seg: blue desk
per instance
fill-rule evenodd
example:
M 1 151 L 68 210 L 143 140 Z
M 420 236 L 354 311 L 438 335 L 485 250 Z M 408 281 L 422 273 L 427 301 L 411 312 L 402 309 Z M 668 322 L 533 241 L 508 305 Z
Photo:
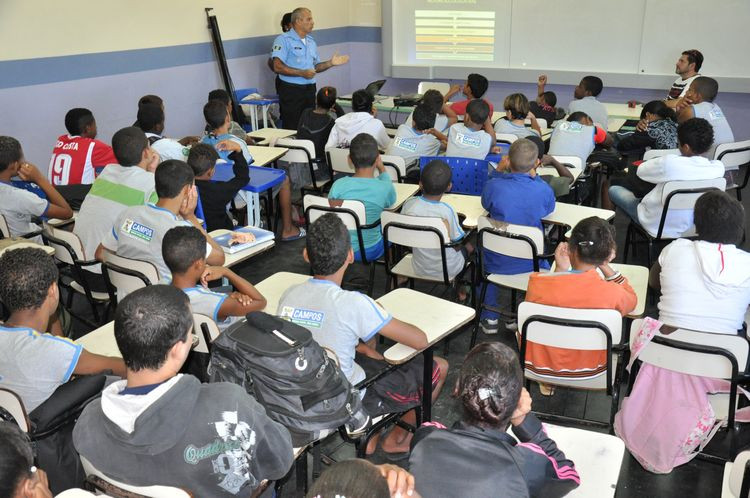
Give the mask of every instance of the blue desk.
M 262 167 L 250 166 L 250 179 L 248 184 L 242 189 L 247 205 L 248 226 L 259 226 L 260 220 L 260 214 L 259 195 L 269 190 L 283 182 L 286 175 L 284 170 Z M 228 181 L 234 177 L 232 161 L 217 163 L 212 177 L 212 181 Z

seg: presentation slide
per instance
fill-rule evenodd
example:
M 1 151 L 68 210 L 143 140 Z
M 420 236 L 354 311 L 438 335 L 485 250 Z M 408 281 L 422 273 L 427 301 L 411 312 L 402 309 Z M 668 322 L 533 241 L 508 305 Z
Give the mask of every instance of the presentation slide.
M 507 64 L 507 49 L 509 30 L 509 17 L 503 14 L 511 0 L 398 0 L 393 3 L 392 19 L 393 33 L 393 64 L 412 65 L 444 65 L 489 67 L 499 64 Z

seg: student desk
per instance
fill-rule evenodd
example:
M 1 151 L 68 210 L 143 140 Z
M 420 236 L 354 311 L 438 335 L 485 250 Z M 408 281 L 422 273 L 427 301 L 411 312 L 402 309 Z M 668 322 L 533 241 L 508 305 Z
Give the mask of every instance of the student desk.
M 419 190 L 419 185 L 410 184 L 402 183 L 393 183 L 394 188 L 396 191 L 396 199 L 395 203 L 385 209 L 391 211 L 398 211 L 406 200 L 416 194 Z
M 422 422 L 431 421 L 432 373 L 433 354 L 432 347 L 441 340 L 471 321 L 476 316 L 473 308 L 455 303 L 407 288 L 399 288 L 392 291 L 376 300 L 386 311 L 399 320 L 415 325 L 425 332 L 428 342 L 427 348 L 422 351 L 424 361 Z M 421 352 L 410 347 L 397 343 L 384 352 L 384 357 L 390 364 L 403 364 Z
M 618 132 L 628 119 L 622 118 L 614 118 L 610 117 L 608 120 L 608 132 L 613 133 Z
M 277 272 L 255 285 L 255 288 L 263 295 L 267 302 L 266 308 L 262 310 L 269 314 L 276 315 L 279 301 L 284 292 L 289 288 L 307 281 L 313 276 L 289 272 Z
M 639 318 L 643 316 L 646 302 L 648 289 L 649 269 L 643 266 L 615 263 L 609 264 L 614 270 L 619 271 L 626 278 L 636 294 L 637 298 L 637 303 L 635 309 L 626 316 L 629 318 Z
M 297 132 L 296 130 L 281 129 L 273 128 L 264 128 L 252 131 L 247 134 L 250 137 L 256 140 L 256 146 L 265 146 L 278 139 L 287 138 L 295 136 Z
M 106 356 L 121 357 L 121 355 L 114 336 L 114 321 L 111 321 L 74 341 L 77 344 L 81 345 L 89 352 Z
M 541 220 L 545 223 L 550 224 L 567 226 L 571 229 L 579 222 L 586 218 L 594 216 L 604 219 L 605 221 L 609 221 L 613 219 L 615 215 L 614 211 L 566 203 L 556 202 L 555 210 Z M 565 235 L 567 239 L 570 234 L 570 230 Z
M 275 246 L 275 241 L 271 239 L 255 246 L 232 253 L 224 252 L 225 258 L 224 267 L 229 268 L 238 264 Z M 224 229 L 217 229 L 207 234 L 213 238 L 232 232 L 230 230 Z
M 610 103 L 602 102 L 607 111 L 609 120 L 613 118 L 623 118 L 627 120 L 639 120 L 642 109 L 642 105 L 639 105 L 633 108 L 629 107 L 627 103 Z
M 63 219 L 51 218 L 47 220 L 47 224 L 55 228 L 61 228 L 65 226 L 69 225 L 75 222 L 78 213 L 74 211 L 73 216 L 68 219 Z
M 573 461 L 580 477 L 581 485 L 566 496 L 585 498 L 597 498 L 614 497 L 625 450 L 624 442 L 615 436 L 582 429 L 561 426 L 543 423 L 545 431 L 567 458 Z M 515 438 L 509 427 L 508 434 Z
M 241 107 L 247 106 L 249 108 L 251 116 L 251 125 L 254 130 L 258 130 L 258 107 L 260 107 L 260 111 L 263 119 L 264 128 L 268 128 L 268 111 L 271 105 L 279 103 L 279 98 L 276 96 L 264 96 L 260 98 L 250 99 L 249 95 L 239 101 Z
M 247 147 L 253 158 L 252 166 L 259 167 L 265 166 L 275 161 L 284 155 L 289 149 L 282 147 L 276 147 L 258 146 L 256 145 Z
M 466 216 L 462 223 L 463 227 L 469 229 L 473 229 L 477 227 L 479 217 L 487 214 L 487 211 L 481 206 L 481 196 L 447 193 L 442 196 L 441 201 L 451 206 L 456 213 Z
M 41 249 L 50 256 L 54 255 L 55 251 L 52 247 L 36 243 L 24 238 L 16 237 L 10 238 L 0 239 L 0 256 L 7 250 L 26 248 L 32 248 Z
M 536 169 L 537 174 L 539 175 L 560 176 L 556 169 L 552 166 L 541 166 Z M 571 186 L 577 181 L 578 177 L 582 174 L 583 170 L 577 167 L 568 167 L 568 169 L 571 173 L 573 175 L 573 179 L 571 183 Z
M 259 194 L 271 189 L 275 186 L 283 182 L 286 175 L 285 171 L 279 169 L 264 167 L 250 166 L 250 180 L 246 186 L 242 188 L 247 205 L 248 226 L 259 226 L 260 220 L 260 211 Z M 232 160 L 223 162 L 217 162 L 211 181 L 228 181 L 234 177 Z M 284 154 L 287 149 L 280 149 L 285 152 L 277 153 L 280 148 L 272 147 L 249 147 L 252 149 L 266 149 L 271 150 L 278 149 L 271 154 L 267 154 L 260 159 L 266 159 L 274 155 L 277 158 Z M 276 159 L 271 159 L 269 162 Z M 253 155 L 255 158 L 255 151 Z

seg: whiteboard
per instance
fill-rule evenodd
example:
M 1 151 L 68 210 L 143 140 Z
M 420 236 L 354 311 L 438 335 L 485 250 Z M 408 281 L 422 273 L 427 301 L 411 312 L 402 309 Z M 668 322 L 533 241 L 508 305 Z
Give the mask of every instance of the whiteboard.
M 530 68 L 548 71 L 558 70 L 592 72 L 636 73 L 639 68 L 639 56 L 646 0 L 513 0 L 512 8 L 510 68 Z
M 676 60 L 682 51 L 695 48 L 701 51 L 705 60 L 701 73 L 714 77 L 750 77 L 750 0 L 714 0 L 710 1 L 662 0 L 647 0 L 642 46 L 640 52 L 640 72 L 647 74 L 674 74 Z

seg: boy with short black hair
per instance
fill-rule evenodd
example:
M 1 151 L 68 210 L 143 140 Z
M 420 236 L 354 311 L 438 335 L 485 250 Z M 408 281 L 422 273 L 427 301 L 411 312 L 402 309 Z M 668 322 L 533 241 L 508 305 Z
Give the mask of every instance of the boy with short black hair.
M 19 141 L 12 137 L 6 136 L 0 136 L 0 199 L 0 215 L 4 216 L 11 237 L 21 237 L 31 233 L 40 231 L 41 227 L 32 221 L 39 217 L 67 219 L 73 217 L 73 212 L 66 200 L 62 196 L 40 171 L 37 167 L 25 161 L 23 150 Z M 46 195 L 44 199 L 29 191 L 11 184 L 11 179 L 17 176 L 25 182 L 32 182 L 38 185 Z M 43 242 L 38 235 L 31 239 L 39 243 Z
M 436 89 L 429 89 L 423 95 L 419 103 L 425 105 L 436 113 L 434 128 L 445 135 L 449 128 L 458 121 L 456 112 L 451 109 L 451 105 L 446 104 L 442 93 Z M 413 111 L 406 120 L 405 123 L 410 123 L 413 119 Z
M 215 147 L 230 151 L 229 159 L 233 161 L 233 178 L 226 181 L 216 181 L 212 179 L 219 156 L 215 148 L 207 144 L 197 144 L 192 147 L 188 156 L 187 162 L 194 172 L 196 185 L 200 199 L 207 231 L 222 229 L 232 230 L 235 226 L 227 210 L 227 206 L 237 195 L 240 190 L 248 184 L 250 178 L 248 166 L 237 142 L 226 140 L 218 143 Z
M 457 123 L 451 126 L 449 130 L 445 155 L 449 157 L 461 157 L 479 159 L 484 159 L 494 148 L 496 137 L 495 130 L 491 123 L 489 105 L 483 100 L 475 99 L 470 102 L 466 108 L 466 112 L 463 123 Z
M 53 185 L 60 186 L 77 185 L 81 184 L 90 185 L 94 181 L 97 169 L 117 162 L 112 147 L 96 139 L 97 133 L 96 121 L 91 111 L 84 108 L 75 108 L 68 111 L 65 116 L 65 126 L 68 133 L 58 137 L 56 144 L 53 149 L 47 176 Z
M 124 257 L 151 262 L 155 265 L 162 281 L 169 281 L 171 274 L 164 261 L 161 250 L 163 237 L 169 229 L 175 226 L 194 226 L 201 231 L 205 239 L 206 259 L 210 265 L 223 265 L 225 257 L 223 250 L 211 237 L 206 234 L 194 213 L 197 202 L 197 195 L 194 184 L 194 175 L 190 167 L 182 161 L 171 160 L 160 163 L 155 174 L 155 188 L 159 199 L 156 204 L 149 204 L 127 208 L 117 218 L 109 233 L 105 236 L 97 249 L 95 258 L 101 261 L 105 259 L 104 251 L 106 250 Z
M 545 119 L 547 123 L 547 127 L 551 128 L 554 121 L 558 119 L 558 109 L 555 107 L 557 103 L 557 98 L 555 93 L 551 91 L 545 91 L 545 87 L 547 82 L 547 75 L 539 75 L 537 85 L 537 96 L 535 100 L 530 102 L 530 110 L 537 119 Z M 560 112 L 564 115 L 564 110 Z
M 225 382 L 204 384 L 191 375 L 179 373 L 192 347 L 193 315 L 187 296 L 173 286 L 153 285 L 135 291 L 120 302 L 115 313 L 114 334 L 127 369 L 127 380 L 116 382 L 105 388 L 100 399 L 94 400 L 84 409 L 73 432 L 73 442 L 77 451 L 105 475 L 134 486 L 162 485 L 189 489 L 193 495 L 219 497 L 259 495 L 266 481 L 280 480 L 294 463 L 291 438 L 286 428 L 270 419 L 261 405 L 239 386 Z
M 251 164 L 253 160 L 246 143 L 228 132 L 230 124 L 230 115 L 226 106 L 221 101 L 213 100 L 205 104 L 203 112 L 210 132 L 201 139 L 201 143 L 212 145 L 220 152 L 232 150 L 226 142 L 233 142 L 238 146 L 247 164 Z M 305 230 L 292 225 L 291 210 L 291 184 L 287 176 L 279 186 L 274 188 L 274 196 L 278 191 L 282 225 L 282 241 L 293 241 L 305 236 Z
M 482 205 L 489 213 L 489 217 L 495 220 L 512 224 L 536 227 L 543 231 L 542 218 L 555 210 L 555 196 L 552 188 L 535 173 L 534 169 L 539 163 L 537 145 L 527 139 L 518 139 L 511 146 L 508 153 L 509 163 L 509 171 L 498 172 L 486 182 L 481 198 Z M 486 250 L 482 255 L 484 262 L 483 270 L 490 273 L 510 275 L 534 271 L 531 260 L 502 255 Z M 499 329 L 498 313 L 485 309 L 482 314 L 480 323 L 484 332 L 488 334 L 496 334 Z M 499 295 L 497 286 L 488 284 L 485 299 L 485 305 L 494 307 L 497 305 Z M 548 268 L 547 262 L 542 260 L 539 267 Z
M 395 341 L 418 350 L 427 347 L 427 336 L 418 328 L 394 318 L 370 298 L 360 293 L 341 289 L 341 282 L 348 266 L 355 260 L 346 228 L 341 220 L 333 213 L 327 213 L 311 224 L 303 256 L 310 264 L 314 278 L 289 289 L 280 297 L 277 315 L 308 328 L 317 342 L 335 353 L 342 371 L 353 386 L 382 370 L 386 364 L 383 357 L 375 349 L 375 338 L 378 333 Z M 408 410 L 420 403 L 423 373 L 423 363 L 420 355 L 381 378 L 367 388 L 362 404 L 371 416 Z M 408 451 L 411 434 L 397 426 L 383 441 L 383 449 L 387 454 Z M 436 357 L 432 366 L 433 402 L 444 382 L 448 366 L 447 361 Z M 305 316 L 319 317 L 312 320 L 296 320 L 297 310 L 306 310 Z M 414 423 L 415 418 L 413 409 L 404 419 L 409 423 Z M 375 437 L 368 448 L 368 454 L 375 450 L 377 442 Z
M 693 80 L 685 95 L 684 102 L 680 108 L 677 117 L 678 123 L 682 123 L 692 118 L 701 118 L 707 120 L 711 125 L 714 131 L 714 138 L 713 145 L 709 150 L 709 155 L 713 156 L 716 146 L 725 143 L 734 142 L 734 136 L 730 126 L 721 108 L 713 102 L 718 93 L 719 85 L 715 79 L 701 76 Z
M 608 124 L 608 113 L 606 107 L 596 98 L 601 92 L 603 88 L 603 83 L 601 79 L 596 76 L 589 75 L 582 78 L 579 84 L 574 88 L 574 100 L 570 102 L 568 109 L 568 113 L 583 112 L 587 114 L 592 120 L 596 124 L 607 130 Z
M 363 202 L 366 212 L 366 224 L 370 224 L 380 219 L 381 212 L 396 201 L 396 194 L 390 175 L 386 172 L 379 153 L 377 143 L 373 137 L 366 133 L 359 133 L 351 142 L 349 152 L 349 160 L 355 169 L 354 175 L 340 178 L 334 182 L 329 193 L 329 199 L 336 200 L 357 200 Z M 363 230 L 363 237 L 365 254 L 367 261 L 373 261 L 381 257 L 384 252 L 380 227 Z M 356 231 L 350 231 L 351 245 L 354 249 L 355 259 L 362 260 Z
M 720 161 L 708 159 L 702 155 L 709 150 L 713 144 L 713 128 L 709 122 L 701 118 L 692 118 L 678 125 L 678 136 L 680 155 L 666 155 L 646 161 L 637 166 L 637 176 L 644 181 L 655 184 L 654 188 L 641 199 L 637 198 L 634 194 L 624 186 L 614 185 L 609 188 L 609 196 L 613 204 L 621 209 L 634 221 L 651 233 L 657 232 L 664 206 L 662 205 L 663 191 L 665 184 L 670 181 L 691 180 L 708 180 L 722 177 L 726 170 Z M 693 210 L 672 210 L 666 219 L 662 235 L 668 238 L 678 238 L 693 225 Z
M 414 163 L 418 162 L 420 157 L 437 155 L 443 141 L 447 141 L 447 137 L 435 128 L 436 113 L 426 104 L 422 103 L 416 106 L 412 114 L 411 126 L 405 123 L 400 125 L 393 139 L 386 150 L 385 154 L 403 157 L 407 168 Z
M 348 147 L 353 138 L 359 134 L 366 133 L 372 136 L 376 141 L 379 148 L 384 150 L 388 146 L 390 139 L 381 120 L 377 119 L 377 110 L 374 106 L 374 97 L 366 91 L 361 89 L 354 92 L 352 96 L 352 112 L 337 118 L 325 146 L 326 149 L 334 147 Z
M 165 125 L 165 116 L 163 107 L 156 104 L 144 104 L 139 107 L 137 117 L 138 127 L 145 133 L 150 145 L 159 155 L 162 161 L 173 159 L 185 161 L 190 148 L 184 146 L 179 141 L 162 136 Z
M 53 259 L 40 249 L 33 248 L 7 249 L 0 258 L 0 300 L 11 315 L 0 327 L 0 387 L 11 390 L 19 395 L 27 412 L 31 412 L 52 395 L 57 388 L 68 381 L 72 375 L 96 374 L 108 370 L 121 377 L 125 377 L 125 366 L 120 359 L 90 353 L 69 339 L 45 333 L 51 320 L 56 315 L 59 303 L 58 270 Z
M 264 310 L 267 301 L 249 282 L 228 268 L 220 266 L 207 266 L 205 255 L 205 237 L 196 227 L 186 226 L 178 226 L 168 230 L 162 241 L 162 256 L 172 275 L 172 285 L 184 291 L 189 297 L 193 312 L 205 315 L 213 319 L 222 332 L 234 323 L 241 320 L 250 312 Z M 209 281 L 226 278 L 237 291 L 230 294 L 211 291 L 207 286 Z M 252 234 L 233 233 L 233 238 L 250 235 Z
M 73 231 L 82 241 L 85 259 L 93 259 L 97 248 L 106 235 L 111 231 L 114 221 L 122 211 L 131 206 L 143 205 L 148 202 L 155 203 L 158 198 L 155 190 L 153 173 L 160 161 L 159 155 L 151 148 L 143 131 L 136 127 L 127 127 L 116 132 L 112 139 L 113 150 L 118 163 L 107 166 L 94 182 L 79 211 Z M 106 291 L 99 265 L 87 268 L 91 273 L 95 273 L 98 277 L 97 281 L 99 286 L 96 290 Z
M 316 97 L 316 107 L 303 110 L 300 119 L 297 130 L 297 139 L 304 140 L 310 140 L 315 144 L 316 157 L 319 159 L 325 159 L 325 146 L 335 122 L 335 118 L 330 114 L 335 111 L 336 117 L 340 117 L 344 115 L 343 109 L 336 103 L 337 95 L 337 91 L 335 87 L 327 86 L 318 90 Z
M 422 191 L 422 196 L 408 199 L 402 209 L 402 214 L 413 216 L 432 217 L 438 217 L 442 219 L 446 226 L 450 240 L 445 242 L 457 243 L 463 239 L 465 235 L 455 212 L 450 205 L 441 201 L 442 195 L 451 189 L 452 169 L 443 161 L 436 159 L 431 161 L 424 167 L 420 179 L 420 187 Z M 412 266 L 416 274 L 442 279 L 443 275 L 442 266 L 442 258 L 439 250 L 413 248 Z M 453 278 L 463 270 L 469 256 L 473 251 L 473 246 L 467 242 L 465 245 L 445 249 L 446 261 L 449 278 Z
M 255 143 L 253 139 L 247 136 L 247 134 L 240 124 L 231 119 L 232 113 L 232 102 L 229 93 L 224 89 L 216 89 L 209 92 L 208 97 L 208 101 L 216 100 L 222 102 L 226 108 L 227 112 L 230 117 L 230 125 L 228 129 L 228 133 L 246 142 L 247 145 L 252 145 Z M 206 131 L 208 132 L 212 131 L 207 128 Z
M 447 104 L 451 97 L 461 91 L 466 98 L 465 100 L 455 102 L 450 105 L 451 110 L 458 115 L 465 115 L 469 104 L 472 100 L 481 99 L 486 102 L 489 108 L 489 116 L 492 116 L 494 109 L 493 105 L 488 99 L 482 99 L 488 88 L 489 84 L 487 78 L 480 74 L 474 73 L 468 75 L 466 82 L 463 87 L 457 84 L 453 85 L 443 98 Z

